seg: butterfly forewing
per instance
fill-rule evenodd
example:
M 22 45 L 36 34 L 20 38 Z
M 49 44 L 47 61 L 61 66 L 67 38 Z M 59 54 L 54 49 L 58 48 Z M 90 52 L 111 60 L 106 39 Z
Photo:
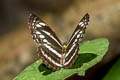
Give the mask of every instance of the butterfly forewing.
M 31 31 L 32 36 L 33 38 L 36 42 L 41 44 L 46 43 L 53 45 L 59 48 L 60 49 L 62 49 L 62 45 L 60 41 L 53 30 L 43 21 L 35 15 L 34 14 L 30 14 L 29 21 L 29 28 Z
M 68 46 L 75 44 L 73 43 L 77 43 L 77 44 L 81 41 L 84 36 L 85 30 L 88 25 L 89 21 L 89 14 L 88 13 L 86 14 L 85 15 L 81 20 L 77 26 L 70 39 L 68 42 L 67 46 L 70 47 Z

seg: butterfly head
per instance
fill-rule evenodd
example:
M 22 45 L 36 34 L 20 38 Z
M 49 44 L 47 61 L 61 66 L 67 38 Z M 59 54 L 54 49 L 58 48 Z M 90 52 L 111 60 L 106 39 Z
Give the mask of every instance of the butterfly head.
M 66 49 L 67 47 L 67 45 L 63 45 L 63 49 Z
M 66 52 L 67 47 L 68 46 L 64 44 L 62 47 L 62 51 L 65 52 Z

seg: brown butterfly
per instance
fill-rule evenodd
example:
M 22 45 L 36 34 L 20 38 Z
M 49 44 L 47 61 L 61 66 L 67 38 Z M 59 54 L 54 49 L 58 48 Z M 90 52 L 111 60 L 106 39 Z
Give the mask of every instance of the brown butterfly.
M 70 39 L 67 44 L 67 45 L 61 43 L 61 42 L 57 36 L 56 35 L 54 31 L 43 21 L 38 17 L 36 15 L 32 14 L 30 14 L 29 21 L 29 28 L 31 32 L 32 36 L 35 41 L 35 42 L 39 43 L 40 46 L 38 48 L 38 53 L 40 57 L 40 59 L 42 59 L 44 64 L 45 64 L 50 68 L 55 69 L 53 70 L 57 70 L 61 68 L 71 68 L 73 64 L 76 60 L 78 56 L 79 44 L 79 43 L 82 39 L 84 35 L 86 27 L 88 26 L 89 20 L 89 14 L 87 13 L 81 20 L 77 26 Z

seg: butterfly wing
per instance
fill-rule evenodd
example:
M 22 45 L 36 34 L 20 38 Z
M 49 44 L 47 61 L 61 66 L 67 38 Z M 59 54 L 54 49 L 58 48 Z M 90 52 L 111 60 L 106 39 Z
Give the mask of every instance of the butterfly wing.
M 61 49 L 62 47 L 61 41 L 60 41 L 53 30 L 43 21 L 35 15 L 34 14 L 30 14 L 29 21 L 28 26 L 29 24 L 29 30 L 30 28 L 31 32 L 33 38 L 36 42 L 41 44 L 46 43 L 50 44 L 50 43 L 55 46 Z
M 40 46 L 38 48 L 38 53 L 41 59 L 43 60 L 44 64 L 48 65 L 48 67 L 55 69 L 59 69 L 60 66 L 61 68 L 60 62 L 62 47 L 62 45 L 60 41 L 53 30 L 43 21 L 35 15 L 34 14 L 30 14 L 29 21 L 29 28 L 31 32 L 32 36 L 35 41 L 36 42 L 40 44 Z
M 70 39 L 67 45 L 68 46 L 73 44 L 76 43 L 80 42 L 84 36 L 85 30 L 88 25 L 89 21 L 89 14 L 88 13 L 86 14 L 85 15 L 81 20 L 79 24 L 77 26 Z
M 51 45 L 45 43 L 45 44 L 38 47 L 38 53 L 41 59 L 42 59 L 44 64 L 48 67 L 54 69 L 52 70 L 57 70 L 61 68 L 63 66 L 60 64 L 60 60 L 62 56 L 58 53 L 62 51 L 59 50 L 55 47 Z M 56 55 L 57 54 L 59 55 Z M 58 56 L 59 56 L 59 57 L 58 58 Z
M 64 55 L 65 59 L 64 68 L 68 68 L 72 67 L 72 65 L 76 60 L 78 57 L 79 45 L 78 44 L 75 44 L 71 45 L 67 48 L 65 56 Z
M 65 60 L 66 58 L 64 68 L 68 68 L 71 67 L 75 60 L 77 59 L 78 55 L 79 45 L 78 44 L 82 39 L 84 35 L 86 27 L 87 27 L 89 20 L 89 14 L 88 13 L 86 14 L 85 15 L 81 20 L 79 24 L 77 26 L 70 39 L 67 45 L 67 50 L 65 51 L 67 51 L 65 55 Z

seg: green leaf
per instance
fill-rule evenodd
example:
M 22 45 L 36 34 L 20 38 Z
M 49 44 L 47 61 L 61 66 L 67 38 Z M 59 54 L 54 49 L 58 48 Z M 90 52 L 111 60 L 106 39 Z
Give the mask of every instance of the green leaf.
M 96 39 L 98 40 L 87 41 L 83 43 L 80 44 L 80 47 L 79 56 L 72 68 L 68 69 L 65 69 L 61 68 L 61 69 L 57 71 L 53 71 L 53 70 L 48 68 L 43 64 L 41 60 L 36 61 L 36 62 L 29 66 L 15 78 L 13 79 L 16 80 L 62 80 L 74 74 L 74 73 L 78 73 L 79 75 L 83 76 L 85 75 L 85 71 L 89 68 L 96 64 L 97 63 L 102 60 L 103 57 L 108 49 L 108 47 L 109 43 L 107 39 Z
M 120 80 L 120 57 L 117 61 L 112 67 L 104 78 L 104 80 Z

